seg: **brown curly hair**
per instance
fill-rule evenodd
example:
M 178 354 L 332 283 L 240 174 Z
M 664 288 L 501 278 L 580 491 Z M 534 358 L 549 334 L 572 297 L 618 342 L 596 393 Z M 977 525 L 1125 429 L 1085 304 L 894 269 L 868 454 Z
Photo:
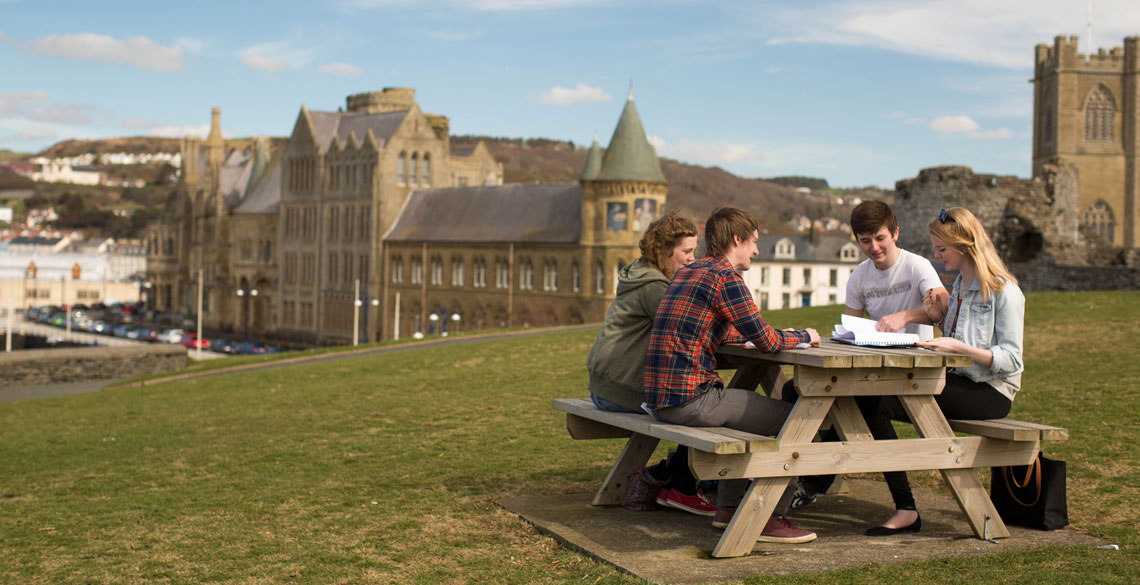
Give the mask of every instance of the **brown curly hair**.
M 671 279 L 675 271 L 669 260 L 675 249 L 685 237 L 698 237 L 696 225 L 682 212 L 674 210 L 655 220 L 649 225 L 638 245 L 642 253 L 641 258 L 649 264 L 663 273 L 666 277 Z

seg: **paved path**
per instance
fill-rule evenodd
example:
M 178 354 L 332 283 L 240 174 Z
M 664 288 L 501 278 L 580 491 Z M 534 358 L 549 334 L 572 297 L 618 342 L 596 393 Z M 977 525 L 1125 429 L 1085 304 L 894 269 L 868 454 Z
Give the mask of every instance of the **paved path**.
M 595 323 L 583 325 L 535 329 L 522 331 L 430 339 L 380 347 L 373 347 L 315 355 L 299 355 L 265 363 L 239 365 L 234 367 L 180 374 L 123 385 L 116 381 L 96 381 L 67 384 L 21 387 L 0 387 L 0 402 L 32 398 L 55 396 L 97 391 L 110 386 L 135 386 L 152 385 L 188 379 L 218 376 L 236 373 L 283 368 L 320 362 L 418 350 L 443 346 L 461 345 L 568 331 L 596 329 L 601 325 Z

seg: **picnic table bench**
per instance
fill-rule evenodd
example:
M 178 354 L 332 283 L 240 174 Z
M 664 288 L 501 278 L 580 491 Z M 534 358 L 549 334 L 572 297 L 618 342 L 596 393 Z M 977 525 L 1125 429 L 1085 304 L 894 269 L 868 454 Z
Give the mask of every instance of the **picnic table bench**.
M 797 476 L 939 469 L 978 539 L 1004 538 L 1010 535 L 974 470 L 982 467 L 1030 464 L 1044 441 L 1066 441 L 1067 429 L 1013 420 L 946 420 L 934 399 L 945 385 L 945 368 L 970 365 L 970 357 L 915 348 L 864 348 L 825 340 L 821 347 L 768 353 L 737 346 L 722 346 L 717 356 L 723 366 L 737 368 L 729 387 L 752 389 L 760 386 L 770 394 L 783 386 L 782 364 L 795 366 L 795 387 L 801 395 L 779 434 L 775 438 L 719 427 L 691 427 L 660 422 L 646 414 L 601 412 L 587 399 L 555 399 L 552 407 L 566 413 L 566 426 L 573 439 L 628 438 L 625 445 L 593 499 L 593 505 L 619 505 L 624 496 L 626 479 L 634 470 L 646 463 L 661 439 L 690 447 L 690 465 L 697 479 L 754 479 L 713 553 L 714 558 L 748 555 L 791 478 Z M 855 396 L 897 395 L 921 437 L 875 442 L 856 404 Z M 837 442 L 812 442 L 818 431 L 830 421 L 842 439 Z

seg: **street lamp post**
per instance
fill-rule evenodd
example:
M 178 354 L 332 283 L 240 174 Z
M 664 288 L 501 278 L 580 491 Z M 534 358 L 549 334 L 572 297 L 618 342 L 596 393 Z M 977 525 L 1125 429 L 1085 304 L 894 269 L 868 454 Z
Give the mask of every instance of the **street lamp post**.
M 242 299 L 243 325 L 243 341 L 248 341 L 249 336 L 248 332 L 249 328 L 249 316 L 251 299 L 259 294 L 257 288 L 250 288 L 248 284 L 243 284 L 241 288 L 237 289 L 235 294 Z

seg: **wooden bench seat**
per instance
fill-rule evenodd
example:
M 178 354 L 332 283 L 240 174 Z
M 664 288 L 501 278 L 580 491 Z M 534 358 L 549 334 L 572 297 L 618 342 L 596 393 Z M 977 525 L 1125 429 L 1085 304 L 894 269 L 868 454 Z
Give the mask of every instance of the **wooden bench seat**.
M 953 431 L 991 438 L 1013 441 L 1048 441 L 1057 442 L 1069 440 L 1068 429 L 1034 423 L 1007 419 L 994 419 L 992 420 L 948 420 Z

